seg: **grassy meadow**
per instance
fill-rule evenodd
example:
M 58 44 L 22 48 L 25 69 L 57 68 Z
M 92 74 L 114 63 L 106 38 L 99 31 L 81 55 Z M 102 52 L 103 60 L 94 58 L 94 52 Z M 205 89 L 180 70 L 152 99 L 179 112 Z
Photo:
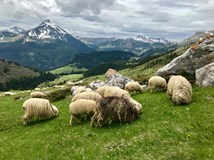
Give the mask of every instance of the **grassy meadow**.
M 69 117 L 68 107 L 71 96 L 59 101 L 53 102 L 59 109 L 59 116 L 53 119 L 36 121 L 34 120 L 26 126 L 23 125 L 21 118 L 23 114 L 22 107 L 23 102 L 29 97 L 29 93 L 22 93 L 8 97 L 0 97 L 0 159 L 6 159 L 39 160 L 37 159 L 46 160 L 58 159 L 69 160 L 106 160 L 152 160 L 156 159 L 161 160 L 212 160 L 214 156 L 214 88 L 202 88 L 193 86 L 193 101 L 190 105 L 182 106 L 178 106 L 171 102 L 169 98 L 165 92 L 157 93 L 155 92 L 151 93 L 146 91 L 141 94 L 136 94 L 132 97 L 143 104 L 143 112 L 136 121 L 129 124 L 123 124 L 115 123 L 110 126 L 105 126 L 101 128 L 91 128 L 89 125 L 89 120 L 84 121 L 80 124 L 75 123 L 72 128 L 69 125 Z M 23 97 L 21 99 L 15 100 L 17 96 Z

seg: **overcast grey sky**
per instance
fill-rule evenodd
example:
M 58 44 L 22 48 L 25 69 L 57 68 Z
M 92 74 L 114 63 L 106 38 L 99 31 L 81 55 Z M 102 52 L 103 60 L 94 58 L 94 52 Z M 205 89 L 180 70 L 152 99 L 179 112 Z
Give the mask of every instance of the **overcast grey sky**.
M 206 31 L 214 29 L 214 0 L 0 0 L 0 30 L 14 26 L 18 26 L 25 29 L 30 29 L 37 26 L 39 24 L 45 19 L 50 19 L 60 26 L 68 32 L 75 36 L 88 36 L 99 37 L 103 36 L 126 37 L 133 37 L 137 35 L 143 35 L 155 37 L 164 37 L 170 40 L 178 41 L 188 37 L 198 31 Z

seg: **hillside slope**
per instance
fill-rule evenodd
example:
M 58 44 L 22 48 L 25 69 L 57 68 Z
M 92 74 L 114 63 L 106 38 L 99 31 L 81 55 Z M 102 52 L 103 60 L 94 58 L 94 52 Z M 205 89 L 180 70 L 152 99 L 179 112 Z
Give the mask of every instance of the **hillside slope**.
M 52 103 L 59 108 L 59 116 L 55 118 L 46 120 L 34 120 L 27 126 L 23 125 L 20 117 L 24 114 L 22 110 L 22 103 L 29 97 L 29 93 L 21 94 L 16 94 L 23 98 L 19 100 L 14 100 L 15 96 L 7 97 L 0 97 L 0 134 L 1 136 L 0 143 L 6 145 L 1 145 L 0 154 L 2 159 L 15 159 L 30 160 L 47 159 L 69 159 L 80 160 L 84 159 L 91 160 L 137 160 L 141 159 L 146 160 L 156 159 L 163 160 L 179 160 L 186 159 L 213 160 L 214 154 L 214 141 L 213 137 L 214 133 L 214 109 L 213 105 L 214 101 L 214 96 L 212 88 L 205 88 L 193 87 L 193 101 L 190 105 L 184 106 L 178 106 L 171 102 L 169 98 L 165 92 L 157 93 L 151 93 L 147 91 L 132 97 L 143 105 L 143 112 L 138 119 L 131 123 L 126 124 L 115 123 L 110 126 L 107 125 L 103 127 L 92 128 L 89 126 L 90 120 L 83 120 L 81 124 L 74 123 L 72 127 L 69 126 L 69 117 L 68 107 L 71 100 L 71 97 Z
M 17 89 L 28 89 L 36 87 L 36 86 L 42 82 L 49 80 L 51 80 L 55 78 L 56 77 L 52 75 L 47 73 L 39 72 L 21 65 L 20 64 L 4 60 L 0 60 L 0 91 L 4 90 Z

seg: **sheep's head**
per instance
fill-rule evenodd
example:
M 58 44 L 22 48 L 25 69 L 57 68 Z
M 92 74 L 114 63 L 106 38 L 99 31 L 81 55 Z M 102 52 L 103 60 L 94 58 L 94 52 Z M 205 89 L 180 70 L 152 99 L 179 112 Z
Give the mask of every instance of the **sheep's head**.
M 55 116 L 59 115 L 58 114 L 58 110 L 56 106 L 52 105 Z
M 191 102 L 191 98 L 189 94 L 187 94 L 189 93 L 182 90 L 179 90 L 175 92 L 172 98 L 172 99 L 175 103 L 179 105 L 180 104 L 187 104 Z

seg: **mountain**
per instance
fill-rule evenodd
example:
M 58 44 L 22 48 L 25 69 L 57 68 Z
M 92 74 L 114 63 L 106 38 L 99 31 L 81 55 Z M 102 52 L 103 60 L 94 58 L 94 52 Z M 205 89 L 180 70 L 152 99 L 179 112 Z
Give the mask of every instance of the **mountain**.
M 27 31 L 26 30 L 16 26 L 13 27 L 8 30 L 8 31 L 13 33 L 16 34 L 23 34 Z
M 167 39 L 163 38 L 156 38 L 140 35 L 139 35 L 133 39 L 136 41 L 140 41 L 146 43 L 154 44 L 154 43 L 169 44 L 170 43 Z
M 84 54 L 79 54 L 75 55 L 75 56 L 71 63 L 78 67 L 79 68 L 84 68 L 89 69 L 94 67 L 94 66 L 108 62 L 124 60 L 128 60 L 134 57 L 135 55 L 135 54 L 131 52 L 119 51 L 96 51 L 91 53 L 87 56 L 83 55 Z
M 56 77 L 48 73 L 40 72 L 36 71 L 32 69 L 21 65 L 17 63 L 12 62 L 5 60 L 0 60 L 0 91 L 8 90 L 13 89 L 30 89 L 34 88 L 39 84 L 45 81 L 50 80 L 52 80 Z
M 44 20 L 41 24 L 34 28 L 25 32 L 24 34 L 19 34 L 17 35 L 11 32 L 11 36 L 16 40 L 12 41 L 3 41 L 0 45 L 0 58 L 9 60 L 20 63 L 24 65 L 28 66 L 42 70 L 47 70 L 58 67 L 62 66 L 69 63 L 73 59 L 75 54 L 82 53 L 87 54 L 94 50 L 91 49 L 82 42 L 76 39 L 60 27 L 49 20 Z
M 7 30 L 4 30 L 0 31 L 0 43 L 10 42 L 14 42 L 22 37 L 20 36 L 25 33 L 25 30 L 16 26 L 13 27 Z
M 184 40 L 177 44 L 180 46 L 184 46 L 189 44 L 196 43 L 198 40 L 199 42 L 199 39 L 205 38 L 207 36 L 211 34 L 214 34 L 214 30 L 210 30 L 212 31 L 206 31 L 196 32 L 195 34 L 188 38 Z
M 140 55 L 144 52 L 150 49 L 159 48 L 163 48 L 168 47 L 175 44 L 170 42 L 164 38 L 155 38 L 144 36 L 138 36 L 134 38 L 131 38 L 121 39 L 110 37 L 112 38 L 108 38 L 102 37 L 104 38 L 81 37 L 76 37 L 81 40 L 86 44 L 92 48 L 99 51 L 105 51 L 120 50 L 132 52 L 138 55 Z
M 103 43 L 117 40 L 117 38 L 111 37 L 81 37 L 77 36 L 76 38 L 88 45 L 90 48 L 94 48 L 94 49 L 98 47 L 99 45 Z

